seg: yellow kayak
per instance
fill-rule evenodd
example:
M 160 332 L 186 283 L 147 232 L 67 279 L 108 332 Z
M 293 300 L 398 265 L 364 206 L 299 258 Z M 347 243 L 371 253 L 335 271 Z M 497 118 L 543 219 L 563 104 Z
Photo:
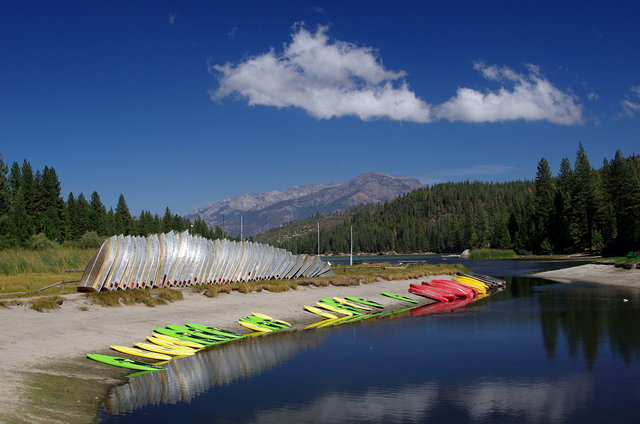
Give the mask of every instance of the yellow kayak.
M 353 307 L 367 311 L 371 311 L 371 308 L 353 303 L 343 298 L 339 297 L 333 297 L 333 300 L 344 304 Z
M 308 311 L 328 319 L 337 319 L 338 317 L 328 312 L 323 311 L 323 310 L 313 306 L 305 305 L 304 304 L 303 308 Z
M 147 336 L 147 340 L 157 345 L 170 348 L 175 348 L 175 349 L 191 351 L 195 353 L 195 352 L 200 349 L 196 349 L 166 340 L 159 338 L 151 336 Z
M 147 358 L 166 361 L 172 359 L 172 357 L 164 354 L 151 352 L 149 351 L 133 347 L 122 346 L 116 345 L 110 345 L 111 349 L 124 353 L 136 356 Z
M 184 346 L 196 349 L 202 349 L 206 347 L 205 345 L 195 342 L 184 340 L 174 337 L 153 332 L 153 336 L 155 338 L 172 342 L 178 345 Z
M 483 285 L 488 288 L 490 287 L 488 284 L 482 281 L 471 277 L 461 275 L 456 277 L 466 281 L 470 281 L 478 283 Z
M 483 283 L 480 283 L 476 281 L 474 281 L 470 279 L 466 279 L 463 277 L 456 277 L 452 280 L 463 284 L 464 284 L 471 287 L 475 289 L 480 293 L 478 294 L 486 294 L 487 290 L 487 286 Z
M 257 317 L 260 318 L 273 321 L 274 322 L 289 326 L 291 326 L 293 325 L 285 321 L 277 319 L 274 318 L 264 314 L 253 312 L 252 311 L 252 315 Z
M 316 305 L 327 310 L 338 313 L 344 315 L 351 316 L 354 314 L 348 311 L 333 307 L 333 306 L 319 302 L 317 302 Z
M 171 348 L 154 344 L 148 343 L 134 343 L 134 345 L 142 349 L 164 354 L 176 356 L 188 356 L 196 354 L 191 348 L 191 350 Z
M 244 327 L 254 331 L 264 333 L 269 332 L 274 331 L 270 329 L 265 327 L 260 326 L 250 322 L 242 321 L 238 321 L 238 323 Z

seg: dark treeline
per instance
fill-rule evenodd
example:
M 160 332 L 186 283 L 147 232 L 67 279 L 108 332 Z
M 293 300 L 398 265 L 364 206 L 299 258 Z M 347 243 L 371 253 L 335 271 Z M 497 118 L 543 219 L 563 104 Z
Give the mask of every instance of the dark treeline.
M 144 235 L 172 231 L 186 231 L 211 239 L 227 237 L 226 233 L 218 227 L 211 229 L 200 217 L 193 222 L 171 212 L 167 206 L 163 216 L 143 210 L 138 217 L 132 216 L 126 203 L 124 195 L 120 194 L 116 208 L 107 210 L 102 202 L 98 193 L 94 191 L 87 200 L 82 192 L 76 196 L 70 192 L 65 202 L 61 195 L 60 182 L 54 169 L 46 166 L 42 169 L 34 172 L 29 162 L 24 160 L 21 166 L 16 161 L 9 168 L 0 155 L 0 249 L 13 247 L 30 248 L 41 248 L 64 244 L 70 244 L 80 247 L 97 247 L 105 237 L 118 234 L 133 235 Z
M 344 218 L 336 225 L 322 229 L 320 236 L 320 253 L 344 253 L 349 251 L 350 227 L 353 227 L 354 252 L 453 252 L 471 248 L 515 249 L 519 253 L 566 253 L 605 248 L 614 253 L 640 248 L 640 155 L 625 157 L 619 150 L 612 160 L 605 160 L 599 171 L 593 168 L 581 143 L 573 166 L 568 158 L 562 159 L 558 176 L 552 176 L 548 162 L 544 158 L 539 161 L 535 180 L 500 183 L 471 182 L 447 183 L 421 188 L 382 205 L 359 207 L 343 214 Z M 315 231 L 302 236 L 285 240 L 279 244 L 295 253 L 314 253 L 317 249 L 317 237 Z

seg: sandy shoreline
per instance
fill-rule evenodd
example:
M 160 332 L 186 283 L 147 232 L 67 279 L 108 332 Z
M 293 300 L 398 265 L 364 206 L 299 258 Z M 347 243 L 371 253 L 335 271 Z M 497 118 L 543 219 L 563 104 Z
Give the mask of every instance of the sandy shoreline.
M 0 321 L 12 325 L 6 325 L 0 337 L 0 352 L 2 359 L 0 370 L 0 396 L 3 400 L 2 416 L 9 413 L 16 417 L 24 385 L 22 371 L 71 358 L 82 357 L 88 352 L 107 352 L 110 344 L 131 345 L 135 342 L 142 342 L 152 332 L 153 328 L 170 324 L 181 324 L 189 321 L 219 326 L 243 333 L 249 332 L 238 324 L 236 319 L 254 312 L 261 312 L 290 322 L 299 327 L 322 319 L 302 309 L 304 304 L 313 305 L 320 297 L 347 296 L 357 296 L 377 301 L 385 305 L 385 310 L 400 309 L 408 304 L 380 295 L 384 291 L 407 295 L 408 284 L 422 281 L 427 277 L 415 280 L 382 281 L 354 286 L 330 286 L 326 287 L 302 286 L 295 290 L 279 293 L 261 292 L 244 294 L 237 292 L 221 294 L 214 298 L 208 298 L 189 289 L 183 289 L 184 300 L 152 308 L 142 305 L 115 307 L 103 307 L 90 304 L 82 294 L 67 295 L 60 309 L 42 313 L 34 311 L 25 305 L 0 308 Z M 429 279 L 444 278 L 449 276 L 429 276 Z M 431 303 L 426 299 L 420 299 L 422 304 Z
M 543 278 L 559 282 L 566 283 L 584 282 L 591 283 L 611 285 L 625 287 L 633 287 L 640 288 L 640 269 L 627 270 L 610 265 L 592 264 L 586 264 L 573 267 L 543 272 L 534 274 L 535 277 Z

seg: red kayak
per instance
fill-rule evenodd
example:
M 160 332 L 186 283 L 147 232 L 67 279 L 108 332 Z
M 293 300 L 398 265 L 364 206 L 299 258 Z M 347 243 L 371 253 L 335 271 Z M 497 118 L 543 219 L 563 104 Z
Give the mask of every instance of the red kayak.
M 454 281 L 448 280 L 432 280 L 432 282 L 449 284 L 449 285 L 457 287 L 473 296 L 473 297 L 477 297 L 478 293 L 478 291 L 471 287 Z
M 438 280 L 434 281 L 428 281 L 430 282 L 423 281 L 422 284 L 429 286 L 443 289 L 449 291 L 458 297 L 475 297 L 473 290 L 463 287 L 457 283 L 443 280 Z M 456 283 L 452 284 L 451 283 Z
M 432 287 L 415 284 L 410 284 L 409 291 L 410 293 L 430 298 L 439 302 L 448 302 L 449 300 L 447 297 L 451 295 L 446 295 L 438 289 Z
M 451 302 L 444 303 L 440 302 L 422 306 L 411 310 L 410 311 L 411 316 L 419 316 L 437 313 L 443 313 L 450 312 L 454 310 L 465 306 L 473 301 L 473 298 L 469 297 L 464 298 L 459 298 Z

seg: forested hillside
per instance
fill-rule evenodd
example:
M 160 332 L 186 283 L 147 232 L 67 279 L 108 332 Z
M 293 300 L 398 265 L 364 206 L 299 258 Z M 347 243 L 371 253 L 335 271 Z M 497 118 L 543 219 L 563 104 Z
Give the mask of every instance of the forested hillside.
M 66 243 L 82 247 L 97 247 L 106 236 L 118 234 L 143 235 L 174 230 L 181 231 L 189 229 L 192 234 L 197 234 L 209 238 L 220 238 L 228 236 L 219 228 L 212 229 L 199 218 L 193 222 L 174 214 L 167 208 L 162 217 L 143 210 L 138 217 L 132 217 L 123 195 L 119 196 L 116 208 L 107 211 L 97 192 L 92 193 L 88 201 L 82 192 L 76 196 L 71 192 L 65 201 L 61 196 L 60 182 L 54 169 L 46 166 L 42 169 L 34 172 L 29 162 L 25 159 L 21 165 L 15 162 L 9 168 L 0 157 L 0 249 L 12 247 L 35 248 L 44 248 Z
M 349 251 L 350 228 L 353 227 L 354 252 L 454 252 L 469 248 L 513 248 L 522 253 L 567 253 L 606 248 L 620 252 L 640 248 L 640 156 L 636 154 L 626 157 L 619 151 L 598 170 L 593 168 L 581 143 L 573 166 L 568 158 L 562 159 L 558 176 L 552 176 L 548 162 L 543 157 L 539 162 L 534 180 L 502 183 L 467 182 L 438 184 L 416 190 L 383 205 L 360 207 L 330 218 L 335 225 L 321 225 L 320 238 L 320 253 L 344 253 Z M 297 253 L 313 253 L 317 251 L 316 219 L 309 219 L 306 226 L 298 222 L 295 236 L 286 227 L 261 236 Z M 306 233 L 301 235 L 301 228 L 306 228 Z

